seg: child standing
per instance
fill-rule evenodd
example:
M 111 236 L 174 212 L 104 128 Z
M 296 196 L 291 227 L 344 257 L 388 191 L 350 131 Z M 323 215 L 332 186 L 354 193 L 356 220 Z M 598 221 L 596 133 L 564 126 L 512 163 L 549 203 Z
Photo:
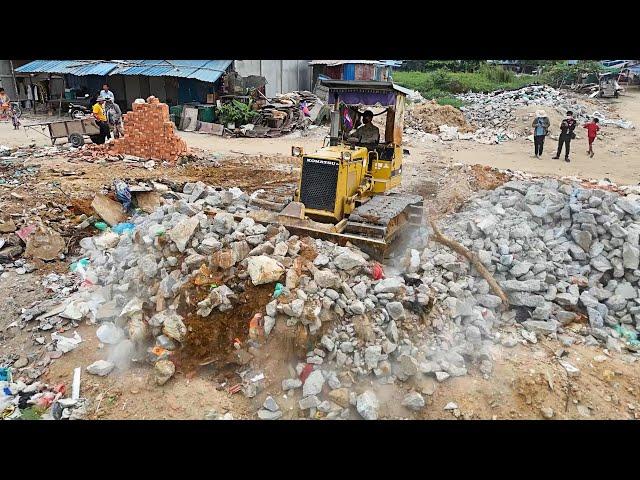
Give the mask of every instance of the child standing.
M 598 125 L 599 119 L 595 117 L 592 121 L 583 125 L 583 128 L 586 128 L 588 133 L 588 137 L 589 149 L 587 153 L 591 158 L 595 155 L 592 147 L 592 145 L 595 139 L 600 128 Z

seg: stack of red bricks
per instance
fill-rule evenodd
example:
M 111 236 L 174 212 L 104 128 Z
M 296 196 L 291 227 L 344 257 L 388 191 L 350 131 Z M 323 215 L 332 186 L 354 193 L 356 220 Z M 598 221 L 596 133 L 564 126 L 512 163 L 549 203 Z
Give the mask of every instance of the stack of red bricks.
M 156 97 L 150 96 L 145 103 L 133 103 L 133 112 L 128 112 L 123 116 L 125 132 L 124 138 L 116 139 L 113 143 L 113 149 L 114 153 L 133 155 L 140 157 L 175 163 L 179 156 L 188 153 L 187 143 L 176 134 L 174 123 L 170 121 L 168 105 L 160 102 Z

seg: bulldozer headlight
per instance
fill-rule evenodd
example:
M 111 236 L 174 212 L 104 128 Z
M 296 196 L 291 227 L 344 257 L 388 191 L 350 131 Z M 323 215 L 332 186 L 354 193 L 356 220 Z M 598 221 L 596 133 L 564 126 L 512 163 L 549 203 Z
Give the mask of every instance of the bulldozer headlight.
M 303 151 L 301 147 L 294 147 L 296 146 L 292 147 L 292 156 L 298 157 L 303 155 Z
M 351 153 L 346 151 L 344 153 L 343 151 L 341 156 L 343 160 L 347 161 L 351 160 Z

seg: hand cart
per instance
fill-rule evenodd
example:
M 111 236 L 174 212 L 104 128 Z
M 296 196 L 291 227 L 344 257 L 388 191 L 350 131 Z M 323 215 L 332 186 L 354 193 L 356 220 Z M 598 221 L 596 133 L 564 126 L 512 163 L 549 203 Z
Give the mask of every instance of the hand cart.
M 93 117 L 86 117 L 86 118 L 48 122 L 24 125 L 25 129 L 30 129 L 46 136 L 45 128 L 49 128 L 47 129 L 52 142 L 54 146 L 57 139 L 66 137 L 71 144 L 75 147 L 81 147 L 85 142 L 85 137 L 91 137 L 100 134 L 100 129 Z M 40 127 L 39 131 L 36 127 Z

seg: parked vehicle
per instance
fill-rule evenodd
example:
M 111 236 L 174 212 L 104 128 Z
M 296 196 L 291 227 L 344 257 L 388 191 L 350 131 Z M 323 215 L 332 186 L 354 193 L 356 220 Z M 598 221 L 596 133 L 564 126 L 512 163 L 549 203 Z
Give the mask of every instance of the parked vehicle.
M 69 103 L 69 108 L 68 113 L 70 117 L 76 119 L 81 118 L 87 115 L 91 115 L 92 111 L 91 107 L 93 102 L 89 101 L 87 106 L 83 104 L 77 103 Z M 88 99 L 90 95 L 86 94 L 83 99 Z

